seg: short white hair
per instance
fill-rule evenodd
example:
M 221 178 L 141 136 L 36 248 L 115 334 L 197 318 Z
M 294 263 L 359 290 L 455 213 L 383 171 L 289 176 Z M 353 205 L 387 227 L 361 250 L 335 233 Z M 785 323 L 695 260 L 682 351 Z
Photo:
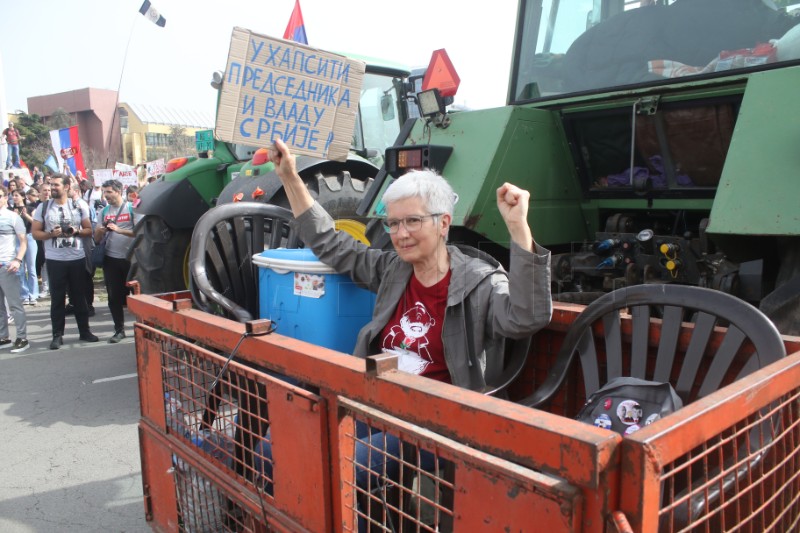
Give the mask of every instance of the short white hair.
M 430 214 L 436 213 L 452 215 L 457 196 L 446 179 L 430 168 L 422 170 L 412 170 L 398 178 L 392 183 L 387 188 L 382 197 L 382 202 L 386 205 L 409 198 L 420 198 Z

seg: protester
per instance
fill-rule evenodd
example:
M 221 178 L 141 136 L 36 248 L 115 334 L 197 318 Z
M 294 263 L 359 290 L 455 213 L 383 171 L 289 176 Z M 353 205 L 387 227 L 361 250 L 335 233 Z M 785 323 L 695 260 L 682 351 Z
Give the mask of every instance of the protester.
M 35 188 L 42 183 L 44 179 L 44 173 L 40 170 L 38 166 L 34 165 L 32 173 L 32 184 Z
M 15 189 L 20 191 L 24 194 L 27 193 L 28 189 L 30 188 L 26 181 L 20 176 L 16 176 L 13 181 L 15 182 Z
M 6 348 L 11 347 L 11 353 L 19 353 L 28 349 L 26 314 L 23 307 L 20 295 L 20 285 L 17 274 L 27 247 L 24 223 L 18 214 L 5 207 L 5 202 L 0 202 L 0 348 Z M 9 316 L 6 308 L 6 304 L 11 313 L 16 330 L 16 340 L 12 343 L 9 336 Z M 0 187 L 0 200 L 3 200 L 8 191 L 5 187 Z
M 40 297 L 45 297 L 49 296 L 49 286 L 47 270 L 45 263 L 45 246 L 42 244 L 38 244 L 37 247 L 36 268 L 38 277 L 41 282 Z M 45 179 L 45 182 L 39 186 L 40 199 L 39 203 L 47 202 L 51 197 L 51 191 L 50 178 L 48 174 Z
M 113 319 L 115 332 L 108 342 L 117 343 L 126 337 L 124 326 L 124 307 L 128 290 L 126 284 L 130 263 L 127 259 L 128 251 L 133 241 L 135 218 L 132 204 L 122 197 L 123 186 L 120 181 L 113 179 L 103 183 L 102 187 L 104 196 L 108 204 L 101 212 L 98 224 L 94 234 L 95 243 L 101 243 L 105 238 L 105 254 L 103 262 L 103 274 L 108 296 L 108 306 Z
M 402 370 L 477 391 L 486 387 L 485 372 L 502 369 L 504 339 L 528 337 L 548 324 L 552 313 L 550 286 L 550 252 L 535 243 L 527 218 L 530 194 L 507 182 L 496 191 L 497 209 L 510 234 L 510 268 L 508 273 L 494 260 L 476 250 L 447 245 L 447 240 L 456 196 L 445 179 L 429 169 L 400 176 L 387 188 L 382 197 L 387 216 L 383 225 L 390 236 L 394 250 L 371 249 L 342 231 L 336 231 L 332 218 L 312 197 L 296 170 L 295 158 L 280 139 L 270 154 L 296 220 L 301 239 L 322 261 L 339 273 L 346 274 L 356 283 L 377 293 L 375 310 L 371 321 L 362 328 L 352 354 L 362 357 L 383 351 L 398 354 L 398 367 Z M 395 480 L 398 474 L 398 461 L 385 457 L 399 457 L 400 440 L 396 436 L 377 432 L 370 435 L 366 428 L 357 426 L 356 463 L 357 485 L 364 490 L 370 480 L 369 472 L 385 472 Z M 423 469 L 431 465 L 423 458 Z M 381 449 L 387 453 L 369 453 Z
M 31 233 L 31 228 L 33 219 L 32 214 L 35 210 L 38 200 L 38 192 L 31 187 L 25 197 L 18 189 L 13 192 L 15 206 L 14 210 L 23 220 L 25 226 L 27 247 L 22 264 L 19 270 L 22 303 L 26 305 L 35 305 L 36 301 L 39 297 L 39 289 L 35 266 L 35 262 L 38 246 Z
M 139 187 L 136 185 L 130 185 L 126 190 L 126 197 L 127 201 L 131 203 L 135 208 L 138 202 L 138 197 Z
M 7 197 L 3 203 L 6 206 L 13 209 L 14 205 L 12 195 L 17 186 L 17 183 L 13 175 L 9 175 L 9 179 L 7 185 Z
M 86 290 L 84 295 L 87 303 L 89 317 L 95 316 L 95 310 L 93 303 L 95 294 L 94 287 L 94 275 L 96 270 L 94 266 L 87 261 L 86 276 L 85 286 Z M 91 207 L 87 203 L 92 233 L 90 238 L 82 238 L 84 248 L 90 252 L 94 245 L 93 236 L 97 223 L 97 212 Z M 81 182 L 75 177 L 71 177 L 70 180 L 71 185 L 70 190 L 71 199 L 76 202 L 81 200 Z M 65 313 L 68 315 L 73 313 L 75 309 L 74 303 L 70 294 L 69 302 L 65 308 Z
M 34 214 L 32 229 L 34 237 L 45 242 L 46 263 L 50 282 L 52 339 L 50 350 L 59 349 L 63 342 L 65 323 L 65 310 L 66 296 L 68 292 L 75 307 L 74 312 L 81 341 L 96 342 L 100 339 L 90 332 L 88 308 L 86 300 L 86 258 L 81 237 L 91 237 L 92 233 L 88 206 L 81 199 L 73 200 L 70 193 L 70 177 L 58 173 L 51 181 L 52 202 L 41 203 Z
M 8 127 L 1 132 L 0 139 L 1 139 L 8 144 L 8 153 L 6 163 L 6 170 L 12 167 L 21 168 L 20 162 L 19 145 L 21 137 L 13 122 L 9 122 Z

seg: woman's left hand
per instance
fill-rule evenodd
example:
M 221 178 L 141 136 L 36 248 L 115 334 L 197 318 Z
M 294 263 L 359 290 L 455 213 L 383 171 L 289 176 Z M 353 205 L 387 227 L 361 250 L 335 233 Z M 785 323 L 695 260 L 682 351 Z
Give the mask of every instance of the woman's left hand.
M 528 208 L 530 200 L 530 193 L 526 190 L 520 188 L 510 183 L 505 183 L 497 189 L 497 204 L 501 215 L 508 228 L 511 238 L 524 249 L 532 251 L 532 244 L 533 240 L 532 233 L 527 220 Z

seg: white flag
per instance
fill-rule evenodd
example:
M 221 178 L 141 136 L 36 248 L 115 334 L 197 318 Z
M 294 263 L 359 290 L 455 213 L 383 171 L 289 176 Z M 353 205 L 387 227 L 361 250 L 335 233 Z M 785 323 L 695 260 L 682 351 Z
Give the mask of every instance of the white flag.
M 145 0 L 142 5 L 139 11 L 143 15 L 157 25 L 164 28 L 166 22 L 165 18 L 159 14 L 157 10 L 152 6 L 150 0 Z

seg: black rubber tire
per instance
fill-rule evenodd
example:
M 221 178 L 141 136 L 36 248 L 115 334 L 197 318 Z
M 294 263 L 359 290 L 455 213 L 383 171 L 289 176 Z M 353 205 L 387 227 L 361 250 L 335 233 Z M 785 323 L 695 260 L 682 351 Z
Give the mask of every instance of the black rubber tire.
M 131 267 L 129 279 L 139 281 L 142 294 L 153 294 L 187 290 L 188 261 L 191 235 L 191 229 L 176 229 L 168 227 L 161 217 L 147 214 L 135 227 L 135 240 L 131 248 Z
M 338 227 L 363 242 L 366 238 L 363 228 L 350 231 L 346 221 L 353 221 L 365 225 L 369 222 L 368 218 L 360 217 L 355 213 L 366 192 L 373 183 L 373 179 L 362 180 L 351 177 L 349 171 L 342 171 L 335 175 L 324 175 L 319 172 L 312 176 L 302 176 L 310 193 L 337 223 Z M 282 187 L 273 197 L 262 201 L 290 209 L 290 205 Z
M 349 219 L 367 221 L 356 216 L 356 210 L 365 193 L 373 181 L 370 177 L 366 182 L 352 177 L 348 171 L 342 171 L 335 175 L 324 175 L 319 172 L 312 176 L 302 176 L 310 193 L 334 219 Z M 281 188 L 268 202 L 286 208 L 290 208 L 285 192 Z

